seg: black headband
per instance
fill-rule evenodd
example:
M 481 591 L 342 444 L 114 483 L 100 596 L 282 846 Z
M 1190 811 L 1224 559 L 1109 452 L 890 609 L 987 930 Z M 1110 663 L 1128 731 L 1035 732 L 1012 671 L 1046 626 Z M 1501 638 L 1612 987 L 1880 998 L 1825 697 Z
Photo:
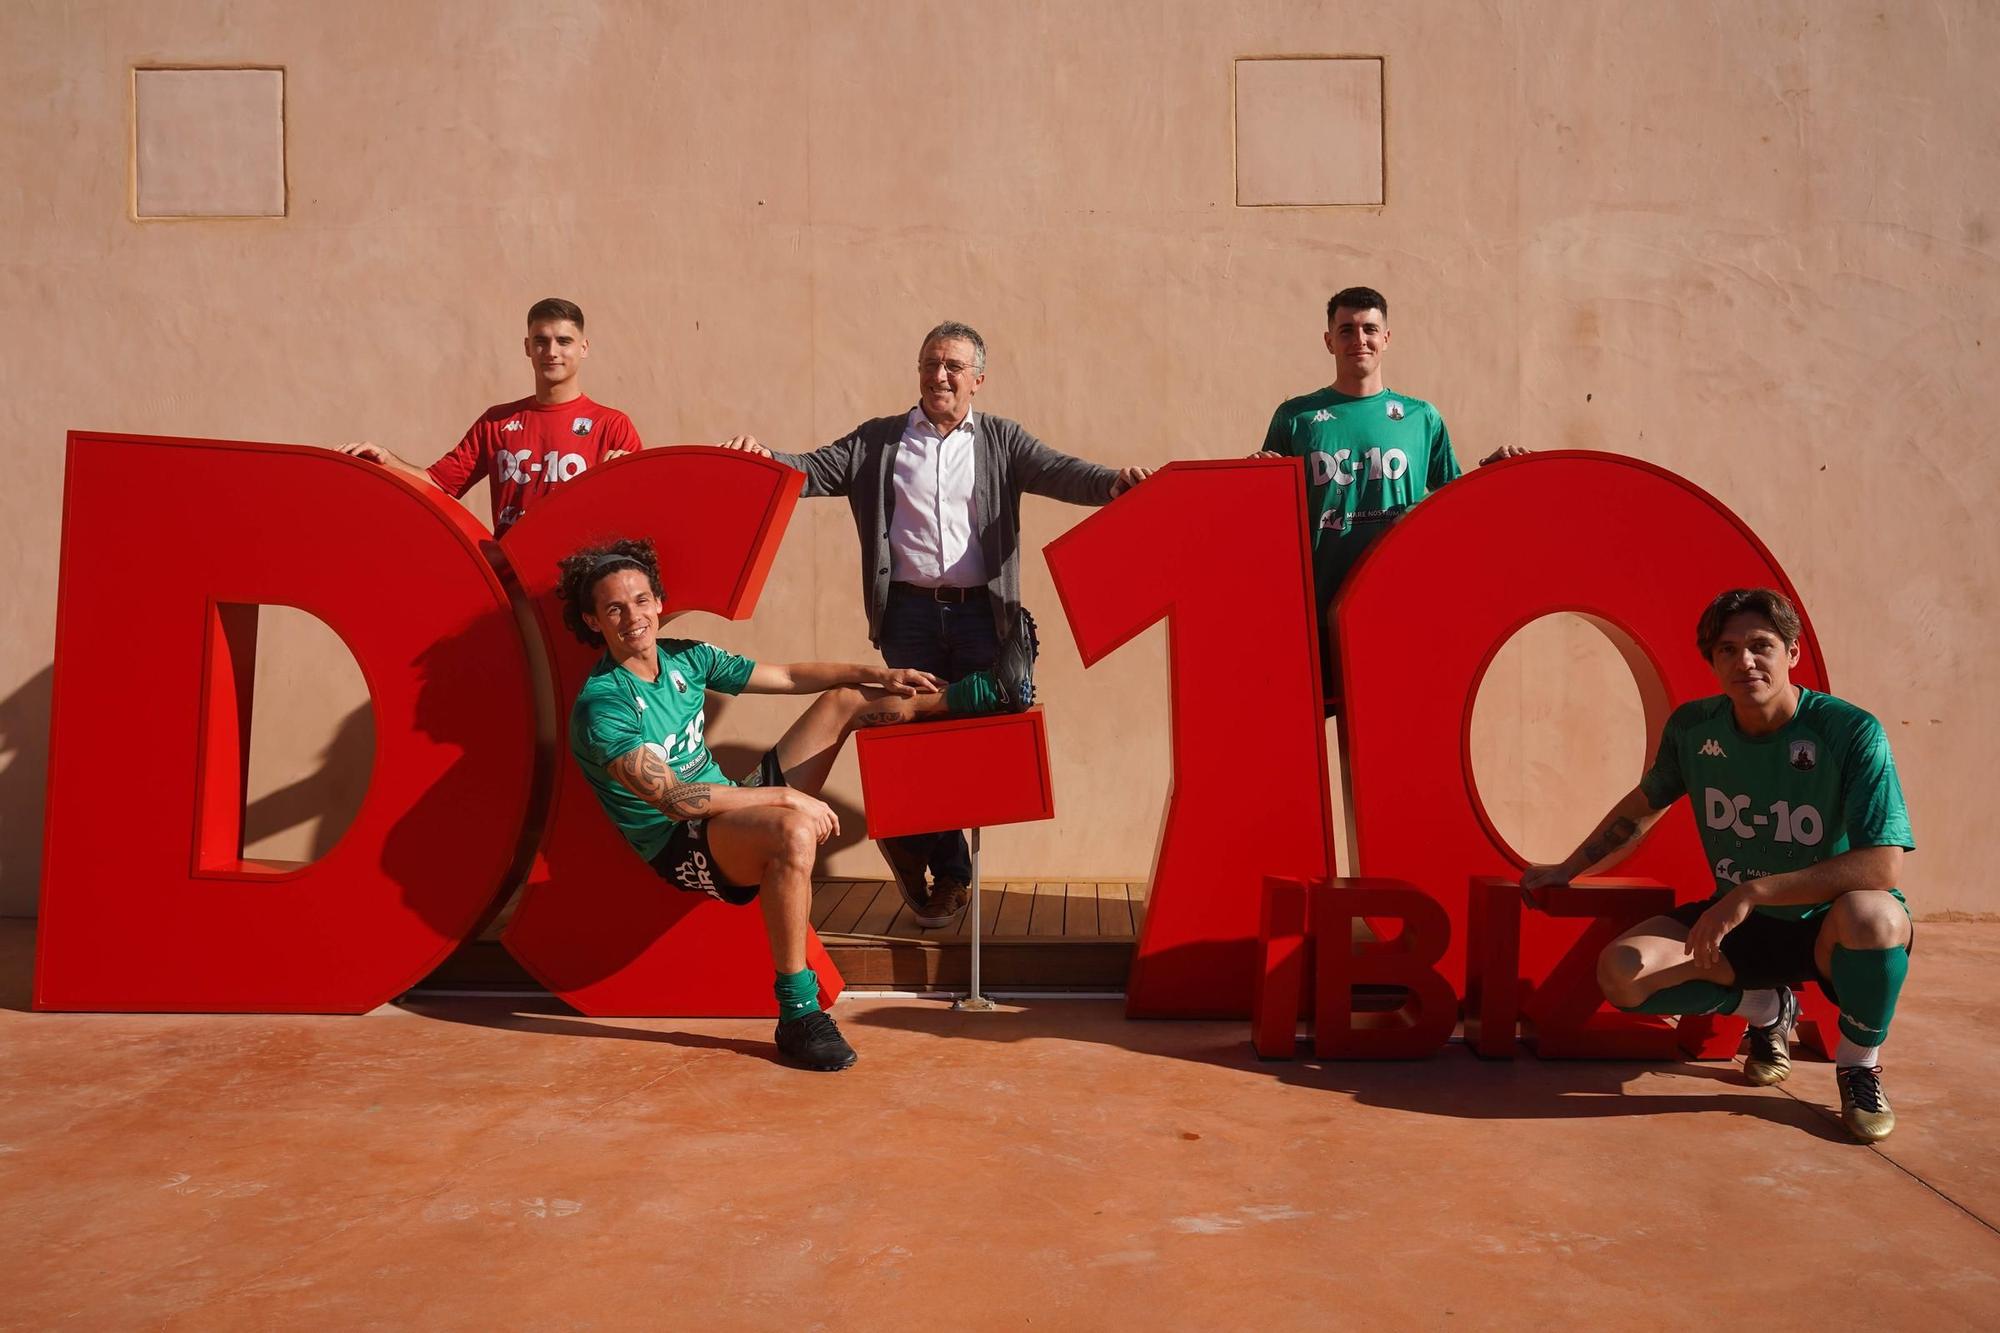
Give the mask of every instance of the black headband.
M 631 555 L 620 553 L 612 553 L 599 558 L 590 569 L 588 579 L 593 583 L 611 566 L 621 563 L 629 564 L 644 571 L 643 562 Z

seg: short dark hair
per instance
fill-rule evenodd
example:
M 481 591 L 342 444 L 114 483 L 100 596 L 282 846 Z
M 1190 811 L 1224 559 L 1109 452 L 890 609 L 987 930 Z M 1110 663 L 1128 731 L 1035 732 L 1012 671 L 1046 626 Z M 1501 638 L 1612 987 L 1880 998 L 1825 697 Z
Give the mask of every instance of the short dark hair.
M 580 549 L 560 561 L 557 594 L 562 606 L 563 622 L 584 644 L 603 648 L 605 640 L 582 619 L 585 613 L 595 613 L 594 590 L 604 577 L 624 569 L 637 569 L 645 573 L 655 597 L 663 597 L 657 557 L 652 541 L 643 539 L 619 539 Z
M 526 323 L 532 325 L 539 322 L 563 320 L 571 322 L 581 331 L 585 326 L 584 315 L 579 306 L 565 299 L 550 297 L 537 301 L 528 311 Z
M 1716 597 L 1702 613 L 1696 628 L 1697 646 L 1704 659 L 1709 660 L 1727 622 L 1739 613 L 1754 613 L 1766 619 L 1778 633 L 1787 648 L 1796 647 L 1802 635 L 1802 622 L 1792 602 L 1781 592 L 1768 588 L 1739 588 L 1729 590 Z
M 1376 290 L 1365 286 L 1355 286 L 1340 290 L 1329 299 L 1326 312 L 1329 326 L 1333 323 L 1337 310 L 1343 307 L 1356 310 L 1379 309 L 1386 319 L 1388 308 L 1386 298 Z
M 920 357 L 923 349 L 940 340 L 967 340 L 974 349 L 974 370 L 983 373 L 986 362 L 986 345 L 980 334 L 969 325 L 956 321 L 944 321 L 929 331 L 920 344 Z

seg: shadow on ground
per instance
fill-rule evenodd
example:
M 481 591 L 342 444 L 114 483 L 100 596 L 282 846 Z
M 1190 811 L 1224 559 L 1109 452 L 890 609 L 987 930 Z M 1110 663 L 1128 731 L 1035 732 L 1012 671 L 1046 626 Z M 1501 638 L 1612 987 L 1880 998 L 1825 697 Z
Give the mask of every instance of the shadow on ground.
M 699 1051 L 724 1051 L 777 1063 L 776 1050 L 769 1041 L 711 1036 L 703 1033 L 622 1026 L 614 1022 L 580 1017 L 554 996 L 536 994 L 515 998 L 409 996 L 397 1005 L 412 1014 L 437 1021 L 533 1034 L 636 1041 Z
M 955 1010 L 942 1002 L 866 1002 L 842 1005 L 836 1013 L 865 1061 L 870 1031 L 897 1031 L 961 1043 L 1069 1042 L 1234 1070 L 1244 1075 L 1348 1096 L 1365 1105 L 1445 1118 L 1547 1120 L 1663 1115 L 1677 1112 L 1749 1116 L 1791 1127 L 1828 1142 L 1851 1143 L 1830 1113 L 1775 1089 L 1748 1088 L 1735 1064 L 1569 1061 L 1481 1060 L 1456 1043 L 1425 1061 L 1261 1061 L 1249 1047 L 1246 1023 L 1126 1020 L 1116 1001 L 1032 1001 L 981 1014 Z M 545 1035 L 637 1042 L 695 1051 L 723 1051 L 776 1064 L 776 1051 L 767 1038 L 726 1037 L 659 1026 L 662 1020 L 601 1020 L 580 1016 L 552 995 L 496 997 L 410 995 L 398 1003 L 406 1012 L 434 1021 Z M 0 930 L 0 1008 L 28 1009 L 33 965 L 32 929 Z M 1693 1081 L 1698 1091 L 1668 1091 Z M 695 1020 L 705 1028 L 719 1020 Z
M 1407 1061 L 1324 1061 L 1305 1056 L 1288 1062 L 1258 1059 L 1248 1043 L 1247 1024 L 1128 1021 L 1109 1003 L 1104 1014 L 1080 1015 L 1077 1002 L 1033 1002 L 984 1014 L 917 1005 L 871 1008 L 841 1015 L 851 1035 L 864 1053 L 867 1029 L 900 1030 L 961 1042 L 1086 1041 L 1131 1051 L 1237 1070 L 1245 1075 L 1351 1096 L 1360 1103 L 1424 1115 L 1468 1119 L 1579 1119 L 1691 1112 L 1749 1116 L 1792 1127 L 1829 1142 L 1852 1142 L 1829 1115 L 1776 1089 L 1754 1089 L 1744 1083 L 1737 1065 L 1682 1062 L 1542 1061 L 1525 1052 L 1515 1060 L 1482 1060 L 1456 1043 L 1428 1059 Z M 1720 1086 L 1689 1093 L 1643 1091 L 1644 1083 L 1653 1079 L 1692 1080 Z M 1236 1034 L 1218 1040 L 1217 1030 Z

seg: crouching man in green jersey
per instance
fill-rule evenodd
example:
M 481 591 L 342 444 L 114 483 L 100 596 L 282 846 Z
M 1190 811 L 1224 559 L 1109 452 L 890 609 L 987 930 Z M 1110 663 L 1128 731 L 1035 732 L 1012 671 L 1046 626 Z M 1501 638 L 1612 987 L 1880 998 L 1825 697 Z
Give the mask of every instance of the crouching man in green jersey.
M 1542 893 L 1619 860 L 1677 798 L 1692 799 L 1716 885 L 1713 897 L 1638 924 L 1605 949 L 1597 964 L 1605 998 L 1625 1011 L 1661 1014 L 1732 1013 L 1750 1022 L 1745 1074 L 1753 1084 L 1777 1084 L 1790 1074 L 1788 1037 L 1799 1010 L 1792 986 L 1814 980 L 1838 1006 L 1841 1037 L 1835 1057 L 1844 1125 L 1861 1140 L 1882 1140 L 1894 1129 L 1894 1116 L 1882 1087 L 1879 1057 L 1907 971 L 1914 929 L 1898 885 L 1912 835 L 1890 747 L 1876 718 L 1842 700 L 1792 684 L 1802 624 L 1790 601 L 1772 589 L 1737 589 L 1718 596 L 1698 621 L 1697 642 L 1725 692 L 1678 708 L 1668 720 L 1652 767 L 1564 863 L 1531 867 L 1522 878 L 1524 897 L 1539 906 Z
M 838 831 L 837 815 L 818 795 L 845 738 L 858 727 L 944 716 L 1016 711 L 1032 703 L 1032 637 L 1010 644 L 993 667 L 948 686 L 926 672 L 843 663 L 759 664 L 703 642 L 658 637 L 663 615 L 660 570 L 650 541 L 620 540 L 578 551 L 561 562 L 559 590 L 565 624 L 587 644 L 606 649 L 577 696 L 570 718 L 570 748 L 607 814 L 642 858 L 670 884 L 739 906 L 760 900 L 775 969 L 780 1016 L 774 1038 L 783 1057 L 814 1070 L 843 1070 L 857 1058 L 831 1017 L 820 1010 L 818 978 L 805 961 L 817 847 Z M 705 744 L 705 691 L 819 695 L 748 775 L 727 777 Z

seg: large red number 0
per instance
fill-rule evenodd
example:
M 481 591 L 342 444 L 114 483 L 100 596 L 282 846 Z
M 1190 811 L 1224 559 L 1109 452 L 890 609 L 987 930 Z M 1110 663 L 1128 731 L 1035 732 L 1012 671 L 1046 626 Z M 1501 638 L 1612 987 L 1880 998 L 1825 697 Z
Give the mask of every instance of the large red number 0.
M 591 472 L 544 497 L 500 543 L 535 611 L 556 679 L 555 785 L 547 830 L 526 892 L 502 942 L 549 989 L 586 1014 L 758 1015 L 775 1013 L 761 913 L 674 890 L 638 859 L 602 812 L 567 749 L 567 710 L 600 652 L 582 645 L 562 624 L 555 588 L 558 559 L 609 534 L 652 538 L 659 553 L 668 611 L 703 610 L 740 620 L 753 609 L 802 486 L 803 474 L 775 462 L 707 447 L 652 449 Z M 813 936 L 808 953 L 829 999 L 840 990 L 839 973 Z
M 1044 548 L 1084 663 L 1093 664 L 1163 617 L 1168 621 L 1174 779 L 1151 885 L 1151 899 L 1128 988 L 1128 1014 L 1135 1017 L 1241 1017 L 1249 1014 L 1256 975 L 1260 896 L 1267 875 L 1313 882 L 1327 877 L 1332 863 L 1330 801 L 1305 517 L 1305 476 L 1298 460 L 1175 463 Z
M 1738 517 L 1690 482 L 1649 463 L 1614 455 L 1565 450 L 1485 467 L 1424 501 L 1369 553 L 1342 590 L 1336 610 L 1342 634 L 1348 758 L 1354 776 L 1355 854 L 1359 874 L 1406 879 L 1444 902 L 1454 926 L 1442 969 L 1455 984 L 1464 985 L 1468 876 L 1518 877 L 1522 862 L 1496 830 L 1472 779 L 1469 736 L 1473 704 L 1488 664 L 1517 629 L 1558 611 L 1584 616 L 1606 631 L 1632 668 L 1646 714 L 1647 758 L 1669 712 L 1681 703 L 1715 693 L 1715 680 L 1693 645 L 1696 619 L 1715 594 L 1734 586 L 1772 586 L 1800 601 L 1774 557 Z M 1670 884 L 1684 901 L 1707 897 L 1715 884 L 1686 803 L 1675 807 L 1616 873 Z M 1581 933 L 1581 922 L 1524 917 L 1519 958 L 1523 977 L 1538 984 Z M 1808 621 L 1794 681 L 1826 689 L 1823 659 Z M 1579 837 L 1599 812 L 1576 811 Z

